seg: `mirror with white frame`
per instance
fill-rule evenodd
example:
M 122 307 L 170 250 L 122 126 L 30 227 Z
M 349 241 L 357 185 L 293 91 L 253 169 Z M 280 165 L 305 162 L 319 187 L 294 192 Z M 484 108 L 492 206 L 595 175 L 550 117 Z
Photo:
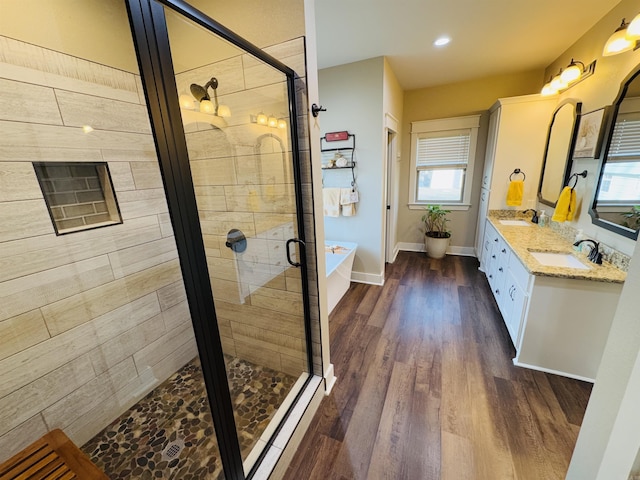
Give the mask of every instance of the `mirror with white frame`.
M 560 104 L 553 113 L 548 132 L 543 164 L 538 191 L 538 200 L 543 204 L 555 207 L 557 200 L 562 189 L 567 182 L 571 171 L 571 155 L 576 141 L 577 129 L 581 113 L 581 103 L 570 99 Z
M 640 228 L 640 68 L 623 83 L 607 125 L 606 142 L 601 159 L 598 182 L 590 213 L 593 223 L 632 239 L 637 239 Z

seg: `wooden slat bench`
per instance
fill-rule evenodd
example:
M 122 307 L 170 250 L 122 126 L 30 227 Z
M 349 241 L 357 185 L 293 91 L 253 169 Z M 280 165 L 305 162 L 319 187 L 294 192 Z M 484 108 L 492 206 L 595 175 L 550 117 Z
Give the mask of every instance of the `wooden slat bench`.
M 83 452 L 60 430 L 56 429 L 50 432 L 5 462 L 0 467 L 0 480 L 70 480 L 74 479 L 83 480 L 109 480 L 107 476 L 97 468 Z

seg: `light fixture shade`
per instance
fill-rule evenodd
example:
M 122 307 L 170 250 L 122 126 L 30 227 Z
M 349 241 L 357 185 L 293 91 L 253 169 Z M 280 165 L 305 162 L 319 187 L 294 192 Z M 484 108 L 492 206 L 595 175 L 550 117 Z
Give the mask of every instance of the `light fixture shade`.
M 284 119 L 280 119 L 279 118 L 277 127 L 280 129 L 285 129 L 287 128 L 287 124 L 285 120 Z
M 278 121 L 276 117 L 272 116 L 271 115 L 268 119 L 268 126 L 273 128 L 277 127 Z
M 561 80 L 566 84 L 578 80 L 582 74 L 582 70 L 577 64 L 573 63 L 563 71 L 560 76 Z
M 257 115 L 256 119 L 258 124 L 263 125 L 267 125 L 268 123 L 268 118 L 265 114 L 261 112 L 261 113 Z
M 192 110 L 195 106 L 195 102 L 193 97 L 191 95 L 187 94 L 183 94 L 179 95 L 179 103 L 181 108 Z
M 199 108 L 201 113 L 214 114 L 215 112 L 215 108 L 213 104 L 210 100 L 203 100 L 200 102 L 200 106 Z
M 610 56 L 622 53 L 633 49 L 636 43 L 626 37 L 626 31 L 628 26 L 623 19 L 621 26 L 617 28 L 615 32 L 610 36 L 605 45 L 603 51 L 603 56 Z
M 625 36 L 630 40 L 635 41 L 640 39 L 640 13 L 634 17 L 634 18 L 627 27 Z
M 218 116 L 226 118 L 231 116 L 231 112 L 229 107 L 226 105 L 219 105 L 218 110 Z
M 562 80 L 561 75 L 561 74 L 554 76 L 550 83 L 550 86 L 553 90 L 557 92 L 560 90 L 567 88 L 567 83 Z
M 541 95 L 546 96 L 554 95 L 558 93 L 556 89 L 555 91 L 551 86 L 550 82 L 546 84 L 545 84 L 542 89 L 541 91 Z

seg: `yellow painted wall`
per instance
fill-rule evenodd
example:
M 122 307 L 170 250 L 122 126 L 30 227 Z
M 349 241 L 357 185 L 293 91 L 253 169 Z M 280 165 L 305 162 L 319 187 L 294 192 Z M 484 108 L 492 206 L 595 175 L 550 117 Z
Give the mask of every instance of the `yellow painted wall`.
M 542 69 L 514 74 L 494 76 L 452 84 L 409 91 L 405 92 L 403 109 L 400 171 L 398 188 L 400 192 L 397 231 L 397 241 L 403 243 L 423 243 L 423 235 L 420 229 L 422 225 L 420 220 L 423 213 L 421 210 L 410 210 L 407 205 L 408 199 L 411 151 L 410 136 L 411 122 L 416 121 L 484 113 L 477 148 L 477 161 L 474 172 L 471 209 L 464 211 L 454 211 L 449 215 L 452 234 L 451 245 L 455 247 L 465 247 L 472 248 L 474 244 L 480 185 L 486 140 L 487 111 L 498 98 L 537 93 L 541 88 L 543 77 Z

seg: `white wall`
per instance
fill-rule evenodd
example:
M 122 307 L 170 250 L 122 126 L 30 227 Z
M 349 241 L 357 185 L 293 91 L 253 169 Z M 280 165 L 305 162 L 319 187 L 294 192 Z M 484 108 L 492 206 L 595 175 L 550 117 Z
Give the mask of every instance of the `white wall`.
M 355 135 L 357 166 L 355 172 L 360 198 L 356 215 L 351 217 L 325 217 L 325 235 L 326 239 L 356 242 L 358 246 L 353 268 L 353 279 L 366 282 L 382 283 L 385 258 L 382 253 L 383 211 L 383 166 L 384 152 L 382 139 L 384 134 L 383 95 L 384 57 L 378 57 L 346 65 L 319 70 L 320 103 L 328 110 L 318 116 L 321 133 L 346 130 Z M 350 185 L 351 174 L 349 170 L 323 171 L 325 187 L 346 187 Z

